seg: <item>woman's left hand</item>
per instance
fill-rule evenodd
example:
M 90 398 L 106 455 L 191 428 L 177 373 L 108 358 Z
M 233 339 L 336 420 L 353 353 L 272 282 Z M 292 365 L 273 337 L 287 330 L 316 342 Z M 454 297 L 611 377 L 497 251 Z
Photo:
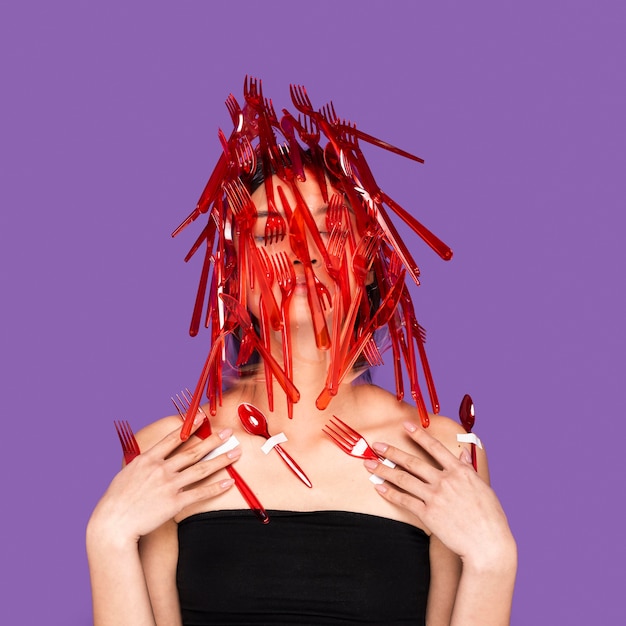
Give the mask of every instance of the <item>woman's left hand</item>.
M 473 469 L 469 453 L 465 449 L 457 459 L 441 442 L 434 438 L 421 427 L 407 422 L 405 427 L 411 438 L 440 465 L 439 469 L 423 459 L 386 444 L 374 444 L 375 451 L 397 464 L 395 469 L 374 461 L 365 461 L 366 468 L 385 480 L 384 484 L 375 486 L 382 497 L 414 514 L 451 550 L 460 556 L 464 562 L 479 567 L 490 567 L 515 553 L 515 544 L 505 514 L 495 493 Z

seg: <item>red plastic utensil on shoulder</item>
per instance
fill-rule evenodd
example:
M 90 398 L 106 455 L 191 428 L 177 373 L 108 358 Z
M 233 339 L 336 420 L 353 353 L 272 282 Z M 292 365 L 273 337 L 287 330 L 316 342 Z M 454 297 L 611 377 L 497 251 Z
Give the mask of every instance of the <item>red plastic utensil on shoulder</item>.
M 261 522 L 265 524 L 269 522 L 270 519 L 263 506 L 246 482 L 232 465 L 228 465 L 225 469 L 234 480 L 236 486 L 250 508 Z M 171 399 L 181 419 L 185 420 L 185 411 L 189 409 L 191 402 L 191 392 L 187 389 Z M 205 439 L 211 435 L 212 431 L 209 419 L 203 409 L 199 406 L 198 411 L 206 417 L 200 427 L 193 433 L 200 438 Z
M 470 433 L 474 425 L 475 417 L 474 405 L 472 399 L 469 394 L 465 394 L 460 404 L 459 413 L 460 421 L 467 433 Z M 475 470 L 477 470 L 476 443 L 470 443 L 472 464 Z
M 140 454 L 140 449 L 130 425 L 128 421 L 114 421 L 114 425 L 122 447 L 124 460 L 125 464 L 129 464 L 133 460 Z

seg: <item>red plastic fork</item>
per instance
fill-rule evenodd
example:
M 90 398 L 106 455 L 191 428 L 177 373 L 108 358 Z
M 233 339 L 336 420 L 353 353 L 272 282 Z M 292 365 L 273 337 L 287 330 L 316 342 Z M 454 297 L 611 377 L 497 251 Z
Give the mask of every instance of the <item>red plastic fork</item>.
M 293 185 L 292 189 L 296 196 L 297 204 L 296 209 L 292 210 L 282 188 L 278 186 L 278 192 L 286 214 L 291 215 L 289 236 L 290 244 L 294 254 L 301 263 L 303 268 L 307 287 L 307 297 L 314 327 L 317 348 L 325 350 L 330 348 L 330 338 L 322 308 L 323 304 L 317 286 L 317 278 L 313 269 L 306 237 L 304 223 L 306 214 L 311 217 L 308 207 L 302 198 L 298 196 L 297 186 Z M 313 228 L 319 237 L 319 231 L 314 223 L 310 231 L 313 236 Z M 325 247 L 321 242 L 320 253 L 327 255 Z
M 352 263 L 352 267 L 356 284 L 356 291 L 353 297 L 347 314 L 344 323 L 341 335 L 341 350 L 340 354 L 343 361 L 347 354 L 359 307 L 366 289 L 365 285 L 368 273 L 372 265 L 377 250 L 380 237 L 380 230 L 373 234 L 364 236 L 358 244 L 353 256 Z M 337 384 L 338 380 L 334 378 L 332 387 L 334 388 Z
M 358 357 L 364 349 L 366 343 L 369 342 L 376 330 L 388 323 L 395 311 L 399 301 L 401 291 L 404 286 L 404 281 L 405 271 L 403 269 L 396 282 L 389 290 L 383 299 L 378 309 L 362 331 L 362 333 L 351 348 L 346 356 L 342 361 L 338 378 L 328 382 L 316 400 L 316 405 L 319 410 L 324 410 L 328 405 L 348 371 L 352 368 Z M 332 387 L 332 383 L 335 383 L 336 387 Z
M 231 93 L 227 98 L 225 102 L 227 108 L 236 131 L 241 131 L 243 124 L 243 113 L 239 104 L 235 96 Z
M 262 87 L 262 81 L 252 77 L 246 76 L 244 82 L 244 97 L 249 106 L 258 113 L 258 128 L 261 154 L 268 155 L 269 159 L 263 157 L 262 162 L 267 203 L 267 216 L 265 226 L 265 244 L 269 245 L 283 240 L 287 231 L 286 222 L 275 206 L 272 178 L 272 167 L 269 161 L 277 150 L 276 139 L 272 129 L 273 121 L 277 127 L 278 123 L 271 101 L 263 98 Z
M 234 480 L 236 486 L 244 498 L 250 508 L 262 523 L 268 523 L 270 519 L 263 506 L 254 493 L 234 467 L 229 464 L 225 469 Z M 180 417 L 185 421 L 186 412 L 190 408 L 192 399 L 190 390 L 187 388 L 177 395 L 175 400 L 173 396 L 171 399 Z M 205 417 L 202 425 L 194 432 L 199 438 L 204 439 L 210 436 L 212 431 L 209 419 L 203 409 L 199 405 L 198 412 Z
M 370 366 L 379 366 L 384 364 L 382 357 L 378 348 L 378 347 L 372 337 L 365 345 L 363 349 L 363 353 L 367 360 Z
M 319 144 L 320 134 L 319 128 L 312 118 L 305 115 L 301 117 L 299 112 L 297 121 L 298 123 L 298 130 L 301 140 L 308 146 L 313 162 L 314 166 L 313 170 L 324 201 L 328 202 L 328 190 L 324 173 L 323 160 L 323 152 Z
M 128 421 L 114 421 L 114 425 L 122 447 L 124 460 L 125 464 L 129 464 L 133 460 L 140 454 L 140 449 L 130 425 Z
M 338 118 L 331 100 L 329 103 L 323 106 L 320 112 L 325 119 L 339 130 L 348 130 L 354 133 L 360 139 L 404 157 L 423 164 L 425 160 L 388 143 L 359 130 L 352 124 L 346 120 Z
M 365 188 L 370 195 L 373 201 L 379 204 L 383 202 L 388 206 L 426 243 L 444 260 L 450 260 L 453 254 L 451 249 L 433 233 L 384 192 L 375 180 L 372 172 L 358 144 L 356 129 L 348 126 L 342 136 L 344 153 L 356 168 Z M 390 229 L 394 238 L 395 233 Z M 407 258 L 412 260 L 409 254 Z M 409 265 L 405 263 L 409 269 Z
M 245 293 L 245 278 L 249 269 L 253 271 L 255 283 L 259 285 L 272 328 L 277 331 L 281 329 L 281 323 L 279 311 L 257 248 L 252 235 L 251 229 L 257 214 L 256 209 L 248 191 L 238 179 L 224 186 L 230 206 L 241 228 L 241 234 L 243 241 L 240 247 L 240 294 Z M 248 261 L 252 266 L 247 266 Z
M 236 319 L 244 334 L 249 336 L 250 340 L 254 342 L 255 347 L 263 359 L 268 362 L 273 373 L 283 390 L 295 403 L 300 399 L 300 393 L 293 383 L 286 375 L 271 353 L 265 347 L 258 337 L 255 331 L 249 314 L 245 308 L 233 297 L 224 293 L 219 296 L 228 310 Z
M 325 434 L 331 438 L 336 445 L 346 453 L 354 457 L 364 459 L 383 460 L 383 457 L 377 454 L 371 447 L 361 434 L 333 414 L 333 418 L 326 424 L 322 430 Z
M 282 333 L 282 345 L 284 368 L 287 378 L 293 380 L 291 345 L 291 331 L 289 317 L 289 312 L 290 304 L 296 284 L 296 276 L 293 264 L 285 251 L 281 251 L 270 258 L 275 270 L 275 276 L 281 292 L 281 309 L 283 326 Z M 288 418 L 293 418 L 293 402 L 288 395 L 287 400 Z
M 300 147 L 296 139 L 295 133 L 298 123 L 288 111 L 284 110 L 284 114 L 280 121 L 280 126 L 289 144 L 289 155 L 291 163 L 295 176 L 301 181 L 305 180 L 304 168 L 302 162 L 300 154 Z
M 263 295 L 259 298 L 260 328 L 261 340 L 267 350 L 271 350 L 271 338 L 270 325 L 264 300 Z M 255 251 L 259 254 L 259 259 L 269 286 L 272 287 L 274 280 L 274 270 L 268 253 L 262 246 Z M 274 401 L 272 375 L 271 369 L 268 363 L 264 361 L 263 365 L 265 374 L 269 412 L 273 411 Z
M 330 360 L 331 364 L 328 372 L 326 385 L 334 390 L 340 373 L 341 357 L 341 344 L 343 312 L 346 307 L 342 294 L 350 294 L 349 285 L 349 279 L 345 273 L 345 246 L 348 233 L 347 229 L 342 229 L 340 221 L 333 226 L 327 247 L 330 264 L 327 268 L 328 273 L 335 282 L 335 288 L 332 298 L 332 308 L 333 314 L 332 323 L 331 352 Z

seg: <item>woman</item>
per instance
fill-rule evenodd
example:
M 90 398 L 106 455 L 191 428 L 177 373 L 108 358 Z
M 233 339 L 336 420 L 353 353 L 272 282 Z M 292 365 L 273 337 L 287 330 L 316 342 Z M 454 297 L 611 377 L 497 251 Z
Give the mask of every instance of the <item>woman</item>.
M 256 82 L 245 80 L 246 105 L 242 110 L 231 95 L 227 102 L 235 127 L 229 139 L 221 135 L 224 152 L 195 210 L 176 232 L 207 212 L 210 220 L 192 251 L 206 245 L 206 259 L 190 332 L 197 333 L 203 302 L 208 301 L 207 320 L 211 322 L 212 347 L 182 427 L 178 415 L 161 419 L 136 434 L 142 454 L 116 476 L 88 522 L 87 538 L 96 625 L 241 623 L 508 624 L 516 566 L 516 547 L 500 504 L 488 484 L 487 460 L 479 447 L 475 472 L 469 446 L 457 437 L 465 432 L 456 422 L 437 415 L 438 406 L 410 296 L 403 283 L 406 271 L 416 279 L 418 270 L 382 205 L 392 206 L 445 259 L 452 255 L 444 245 L 379 190 L 358 145 L 358 138 L 381 143 L 337 119 L 331 104 L 322 114 L 314 112 L 303 89 L 292 86 L 292 98 L 303 117 L 284 116 L 279 122 Z M 286 436 L 285 448 L 310 479 L 312 489 L 287 469 L 277 454 L 261 451 L 263 440 L 247 433 L 237 415 L 243 402 L 253 405 L 268 417 L 270 432 Z M 396 395 L 358 379 L 369 363 L 377 363 L 387 338 L 395 362 L 405 361 L 415 406 L 402 401 L 404 385 L 398 366 Z M 346 422 L 392 464 L 346 455 L 328 435 L 339 436 L 337 417 Z M 250 511 L 224 468 L 233 464 L 268 511 L 271 523 L 262 525 Z M 193 436 L 205 418 L 197 408 L 206 389 L 213 435 L 203 439 Z M 434 413 L 428 415 L 417 381 L 417 357 L 424 367 Z M 204 456 L 234 435 L 241 445 L 206 461 Z M 236 352 L 235 381 L 221 392 L 233 346 Z

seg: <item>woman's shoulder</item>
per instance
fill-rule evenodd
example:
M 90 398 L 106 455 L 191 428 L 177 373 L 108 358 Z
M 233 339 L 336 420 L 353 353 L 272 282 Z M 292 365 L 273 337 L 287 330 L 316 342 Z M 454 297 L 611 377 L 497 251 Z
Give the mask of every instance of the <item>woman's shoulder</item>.
M 140 448 L 143 451 L 153 446 L 171 432 L 182 427 L 183 422 L 179 416 L 168 416 L 159 419 L 145 426 L 136 433 L 136 438 Z
M 147 425 L 137 432 L 136 436 L 140 449 L 144 450 L 151 447 L 171 432 L 182 427 L 183 423 L 179 415 L 170 415 L 159 419 Z M 232 426 L 232 416 L 241 397 L 241 392 L 237 390 L 232 390 L 224 393 L 221 404 L 218 408 L 216 415 L 210 415 L 210 408 L 208 404 L 201 405 L 201 409 L 210 417 L 211 426 L 215 431 L 228 426 Z
M 403 401 L 398 401 L 395 395 L 375 385 L 363 385 L 358 394 L 358 406 L 354 416 L 361 415 L 360 424 L 354 424 L 355 429 L 362 429 L 362 434 L 367 438 L 371 437 L 373 441 L 382 441 L 406 450 L 411 450 L 419 456 L 424 454 L 407 434 L 404 428 L 404 422 L 410 422 L 419 425 L 420 419 L 415 406 Z M 464 447 L 470 452 L 470 444 L 459 440 L 458 436 L 467 434 L 465 430 L 458 421 L 439 414 L 429 413 L 428 433 L 448 449 L 458 459 Z M 486 453 L 482 446 L 476 446 L 476 452 L 478 472 L 485 481 L 489 483 L 489 471 Z
M 396 395 L 376 385 L 361 385 L 358 392 L 358 402 L 360 410 L 366 413 L 367 422 L 376 430 L 394 428 L 398 427 L 403 429 L 403 422 L 421 423 L 416 407 L 405 401 L 398 401 Z M 461 445 L 458 441 L 457 435 L 464 434 L 465 430 L 459 422 L 444 415 L 429 413 L 428 433 L 438 440 L 450 450 L 460 455 Z

